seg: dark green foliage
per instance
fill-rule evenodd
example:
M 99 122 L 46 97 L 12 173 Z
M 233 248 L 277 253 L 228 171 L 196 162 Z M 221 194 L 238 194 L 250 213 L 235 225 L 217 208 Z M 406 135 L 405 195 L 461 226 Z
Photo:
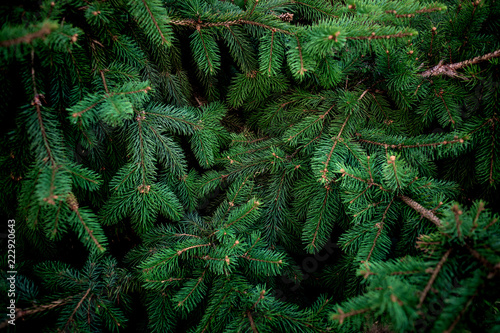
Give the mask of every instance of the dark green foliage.
M 16 270 L 15 310 L 18 330 L 55 332 L 356 332 L 384 330 L 394 332 L 499 331 L 499 213 L 500 147 L 499 123 L 500 5 L 495 1 L 415 1 L 359 0 L 353 1 L 283 0 L 95 1 L 63 0 L 1 5 L 0 50 L 1 121 L 5 128 L 0 145 L 0 206 L 4 215 L 16 221 L 16 265 L 8 270 L 8 255 L 2 256 L 2 304 L 10 303 L 8 271 Z M 7 315 L 0 327 L 9 325 Z

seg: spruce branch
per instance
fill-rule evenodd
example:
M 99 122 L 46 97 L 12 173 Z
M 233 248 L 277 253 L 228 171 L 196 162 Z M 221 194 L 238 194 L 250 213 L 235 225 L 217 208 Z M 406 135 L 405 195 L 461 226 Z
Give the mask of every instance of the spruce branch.
M 384 12 L 388 14 L 392 14 L 397 18 L 408 18 L 415 17 L 416 14 L 419 14 L 430 13 L 443 10 L 443 8 L 439 7 L 428 7 L 430 8 L 425 8 L 418 10 L 417 9 L 414 13 L 402 14 L 397 14 L 397 11 L 395 10 L 387 10 Z
M 442 333 L 452 333 L 455 327 L 461 319 L 463 315 L 464 315 L 466 311 L 472 303 L 472 302 L 477 295 L 477 290 L 469 299 L 462 310 L 460 312 L 447 330 Z
M 387 213 L 394 200 L 394 197 L 393 197 L 388 205 L 385 210 L 383 214 L 381 222 L 376 223 L 375 226 L 376 226 L 378 230 L 373 242 L 372 246 L 366 259 L 364 262 L 367 263 L 369 260 L 375 248 L 377 240 L 379 237 L 385 224 L 385 220 L 387 215 Z
M 435 95 L 441 99 L 445 107 L 449 117 L 452 124 L 455 125 L 455 121 L 452 116 L 449 109 L 448 104 L 447 106 L 446 102 L 443 97 L 444 91 L 442 90 L 441 89 L 439 93 L 435 90 L 437 89 L 434 89 L 435 93 Z
M 335 314 L 331 316 L 332 320 L 338 320 L 340 325 L 342 325 L 345 319 L 350 317 L 359 315 L 370 311 L 370 309 L 366 309 L 354 310 L 347 313 L 343 313 L 345 312 L 343 310 L 339 308 L 338 311 L 339 314 Z
M 247 310 L 246 313 L 250 323 L 252 329 L 254 333 L 258 333 L 258 331 L 253 318 L 250 310 Z
M 420 309 L 427 295 L 431 289 L 433 284 L 437 277 L 444 264 L 452 251 L 450 247 L 444 254 L 441 259 L 433 270 L 432 272 L 433 272 L 429 280 L 420 297 L 419 303 L 417 307 Z
M 203 281 L 207 270 L 205 269 L 202 273 L 200 277 L 198 278 L 196 283 L 191 290 L 186 296 L 185 298 L 178 302 L 177 307 L 181 307 L 193 293 L 201 282 Z
M 148 87 L 134 91 L 106 93 L 101 99 L 95 102 L 95 103 L 81 111 L 72 113 L 71 115 L 73 118 L 77 118 L 82 116 L 82 115 L 95 107 L 100 103 L 114 96 L 127 95 L 132 94 L 136 94 L 142 92 L 146 94 L 152 89 L 149 85 Z
M 500 56 L 500 49 L 493 52 L 467 60 L 456 63 L 446 65 L 442 63 L 445 62 L 442 60 L 435 66 L 419 74 L 422 77 L 429 77 L 434 76 L 445 75 L 453 78 L 458 77 L 466 80 L 468 79 L 457 73 L 457 70 L 467 66 L 489 60 Z
M 452 140 L 446 140 L 438 142 L 419 144 L 421 143 L 415 144 L 404 144 L 400 143 L 396 145 L 397 144 L 390 144 L 383 142 L 378 142 L 365 139 L 361 139 L 362 135 L 363 134 L 359 133 L 354 134 L 359 138 L 355 141 L 381 146 L 385 148 L 399 149 L 399 150 L 411 148 L 436 147 L 444 145 L 456 144 L 457 143 L 463 144 L 465 142 L 464 139 L 457 136 Z M 472 132 L 467 134 L 469 135 L 473 133 Z
M 431 211 L 427 209 L 422 206 L 417 202 L 407 196 L 401 195 L 400 197 L 405 203 L 416 211 L 421 214 L 421 216 L 425 217 L 430 221 L 434 223 L 438 227 L 442 225 L 442 223 L 440 219 Z
M 86 292 L 80 300 L 75 308 L 69 317 L 67 321 L 64 329 L 66 330 L 70 323 L 73 319 L 73 317 L 82 304 L 83 302 L 87 297 L 91 290 L 91 288 L 88 288 Z
M 223 26 L 228 27 L 228 26 L 245 24 L 254 26 L 258 26 L 267 29 L 267 30 L 274 31 L 289 35 L 294 35 L 294 33 L 289 31 L 278 28 L 259 22 L 246 19 L 240 19 L 232 20 L 217 22 L 211 22 L 201 23 L 196 20 L 190 19 L 184 19 L 182 20 L 171 20 L 169 23 L 173 25 L 186 26 L 198 30 L 202 28 L 220 27 Z
M 31 315 L 37 313 L 42 312 L 53 309 L 66 304 L 73 298 L 73 296 L 69 296 L 69 297 L 62 299 L 57 300 L 47 304 L 35 306 L 31 308 L 28 308 L 24 310 L 20 308 L 16 308 L 16 320 L 23 317 Z M 6 320 L 0 324 L 0 329 L 7 327 L 9 324 L 9 319 Z
M 34 98 L 32 105 L 35 105 L 37 116 L 38 121 L 42 135 L 45 148 L 46 148 L 48 157 L 51 163 L 53 168 L 57 167 L 56 166 L 54 157 L 52 153 L 52 150 L 49 143 L 48 138 L 42 117 L 41 110 L 40 105 L 41 107 L 40 96 L 37 91 L 36 82 L 34 64 L 34 48 L 32 48 L 31 53 L 31 76 L 33 88 Z
M 350 118 L 351 114 L 349 114 L 343 124 L 336 138 L 332 138 L 333 141 L 334 139 L 334 143 L 331 148 L 329 153 L 327 155 L 327 159 L 325 163 L 325 168 L 321 170 L 322 175 L 321 178 L 325 180 L 329 180 L 328 179 L 326 175 L 328 171 L 328 167 L 334 151 L 340 139 L 344 129 L 347 123 Z
M 57 29 L 57 25 L 47 22 L 42 25 L 40 29 L 35 32 L 26 34 L 26 35 L 12 39 L 8 40 L 0 41 L 0 47 L 8 47 L 22 43 L 27 44 L 31 43 L 35 39 L 39 38 L 43 38 L 49 34 L 54 30 Z
M 377 35 L 373 33 L 369 36 L 360 36 L 350 37 L 346 37 L 346 39 L 351 40 L 373 40 L 382 39 L 401 38 L 415 35 L 412 33 L 403 33 L 399 32 L 401 33 L 386 35 Z
M 476 250 L 470 246 L 466 241 L 464 245 L 474 258 L 480 262 L 490 273 L 488 275 L 488 279 L 490 279 L 494 277 L 500 270 L 500 263 L 494 264 L 489 261 Z
M 161 44 L 163 45 L 164 43 L 169 44 L 169 43 L 166 39 L 153 14 L 151 10 L 145 0 L 142 0 L 142 2 L 145 7 L 146 8 L 151 20 L 156 28 L 157 31 L 161 37 Z
M 81 214 L 79 209 L 79 205 L 76 196 L 71 192 L 66 196 L 66 201 L 71 210 L 75 213 L 79 221 L 88 235 L 99 250 L 103 252 L 105 251 L 105 248 L 99 242 L 94 234 L 94 232 L 85 222 Z

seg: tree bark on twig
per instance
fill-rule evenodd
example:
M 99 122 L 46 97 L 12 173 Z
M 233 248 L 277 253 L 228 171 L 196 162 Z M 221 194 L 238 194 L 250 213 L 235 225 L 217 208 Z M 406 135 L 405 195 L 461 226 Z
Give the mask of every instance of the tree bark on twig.
M 408 205 L 421 214 L 421 215 L 429 220 L 434 223 L 438 227 L 442 225 L 442 223 L 440 219 L 431 211 L 425 208 L 417 202 L 410 198 L 403 195 L 399 197 Z
M 493 52 L 467 60 L 461 62 L 450 64 L 443 64 L 443 59 L 435 66 L 423 72 L 418 74 L 422 77 L 428 77 L 441 75 L 445 75 L 451 77 L 457 77 L 469 80 L 457 72 L 457 70 L 466 66 L 489 60 L 496 57 L 500 57 L 500 49 Z

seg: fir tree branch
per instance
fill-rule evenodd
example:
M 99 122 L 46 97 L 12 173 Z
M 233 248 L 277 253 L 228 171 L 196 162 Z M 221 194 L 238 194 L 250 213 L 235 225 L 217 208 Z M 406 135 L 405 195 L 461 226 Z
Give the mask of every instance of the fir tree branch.
M 183 304 L 191 295 L 201 282 L 203 281 L 206 271 L 205 269 L 202 273 L 202 274 L 197 280 L 197 282 L 188 294 L 183 300 L 178 302 L 177 306 L 180 307 L 183 305 Z
M 225 225 L 224 228 L 228 228 L 237 222 L 243 219 L 255 209 L 257 209 L 258 206 L 259 208 L 260 202 L 254 200 L 252 208 L 246 212 L 241 216 L 232 222 L 228 224 Z
M 139 150 L 140 156 L 140 165 L 142 169 L 142 191 L 140 188 L 139 191 L 142 193 L 146 192 L 147 194 L 149 191 L 150 187 L 147 187 L 146 180 L 146 171 L 145 154 L 144 149 L 145 151 L 143 134 L 142 121 L 140 117 L 137 118 L 139 132 L 140 152 Z
M 490 159 L 489 178 L 489 182 L 491 186 L 493 184 L 495 180 L 493 178 L 494 157 L 495 151 L 495 121 L 499 121 L 497 117 L 494 117 L 490 119 L 492 132 L 491 133 L 491 150 Z
M 219 22 L 213 22 L 201 23 L 195 20 L 191 19 L 186 19 L 182 20 L 173 20 L 169 22 L 170 24 L 183 26 L 187 26 L 191 28 L 197 29 L 215 27 L 236 25 L 245 24 L 262 27 L 268 30 L 274 30 L 281 33 L 291 35 L 295 35 L 292 32 L 278 28 L 273 27 L 259 22 L 243 19 L 232 20 Z
M 322 122 L 322 130 L 323 128 L 326 120 L 325 118 L 335 105 L 334 105 L 324 113 L 318 116 L 318 117 L 315 121 L 304 128 L 298 132 L 294 135 L 289 137 L 286 141 L 290 141 L 305 131 L 310 127 L 317 123 L 317 122 L 321 120 Z
M 444 91 L 442 90 L 438 93 L 434 88 L 435 94 L 436 96 L 441 98 L 442 101 L 446 109 L 451 122 L 452 122 L 453 125 L 455 125 L 455 120 L 453 119 L 447 104 L 446 103 L 442 95 L 443 95 Z
M 327 159 L 325 163 L 325 167 L 322 171 L 321 169 L 322 177 L 325 180 L 327 180 L 326 174 L 328 171 L 328 169 L 327 169 L 332 156 L 334 149 L 335 151 L 336 146 L 339 141 L 341 135 L 351 115 L 352 114 L 349 114 L 343 124 L 336 138 L 334 139 L 335 141 L 328 155 L 327 154 Z
M 23 36 L 16 38 L 10 40 L 0 41 L 0 47 L 9 47 L 13 45 L 24 43 L 27 44 L 31 43 L 33 40 L 38 38 L 42 38 L 49 34 L 54 30 L 54 26 L 47 22 L 42 25 L 42 26 L 38 31 L 31 33 L 29 33 Z
M 79 309 L 81 305 L 88 295 L 90 293 L 91 289 L 92 288 L 88 288 L 86 292 L 77 305 L 68 319 L 65 326 L 65 331 L 71 321 L 73 320 L 73 317 L 78 309 Z
M 100 73 L 103 83 L 106 93 L 109 94 L 109 92 L 103 70 L 100 70 Z
M 189 121 L 182 118 L 175 117 L 163 114 L 162 114 L 151 112 L 146 111 L 145 113 L 146 115 L 150 115 L 157 116 L 161 118 L 167 118 L 176 121 L 184 123 L 193 127 L 193 129 L 197 130 L 201 129 L 201 126 L 195 123 Z
M 241 256 L 243 257 L 247 256 L 250 251 L 254 248 L 261 238 L 259 235 L 252 246 Z
M 142 1 L 148 12 L 148 13 L 156 28 L 161 37 L 162 41 L 161 44 L 168 43 L 156 20 L 149 7 L 145 0 L 142 0 Z
M 184 233 L 180 234 L 176 233 L 175 235 L 174 233 L 174 236 L 178 237 L 189 236 L 187 237 L 202 238 L 199 236 L 190 234 L 186 234 Z
M 254 333 L 258 333 L 258 331 L 252 316 L 250 310 L 247 310 L 246 313 L 250 323 L 252 329 Z
M 92 109 L 100 103 L 107 99 L 108 98 L 118 95 L 125 95 L 139 93 L 141 92 L 148 93 L 152 88 L 149 86 L 144 89 L 136 90 L 138 91 L 119 92 L 115 92 L 107 94 L 105 94 L 103 98 L 93 104 L 85 109 L 81 111 L 72 113 L 72 117 L 74 118 L 81 117 L 82 114 Z
M 90 229 L 83 219 L 80 213 L 79 209 L 79 205 L 77 199 L 73 193 L 69 193 L 67 197 L 66 196 L 66 201 L 73 212 L 75 212 L 80 222 L 83 226 L 86 231 L 86 232 L 100 251 L 104 252 L 104 248 L 99 242 L 96 238 L 93 233 L 93 230 Z
M 487 278 L 492 278 L 497 274 L 500 269 L 500 263 L 494 264 L 489 261 L 476 250 L 470 246 L 466 241 L 464 245 L 474 258 L 478 260 L 486 269 L 490 271 L 490 273 Z
M 201 30 L 198 25 L 197 28 L 197 30 L 200 37 L 201 43 L 202 41 L 203 48 L 205 52 L 204 53 L 210 68 L 210 72 L 214 72 L 214 65 L 213 65 L 209 55 L 205 41 L 202 34 Z
M 440 7 L 432 7 L 428 8 L 424 8 L 419 10 L 417 10 L 413 13 L 405 14 L 397 14 L 397 11 L 395 10 L 386 10 L 385 13 L 390 14 L 394 14 L 396 18 L 408 18 L 415 17 L 416 14 L 430 13 L 433 12 L 440 11 L 443 9 Z
M 393 197 L 388 205 L 385 210 L 383 214 L 381 222 L 375 224 L 377 225 L 374 225 L 378 228 L 377 233 L 373 242 L 372 246 L 366 259 L 364 262 L 368 262 L 375 248 L 377 240 L 379 237 L 385 224 L 384 221 L 387 215 L 387 213 L 394 200 L 394 197 Z
M 334 320 L 339 320 L 339 323 L 341 326 L 346 318 L 354 316 L 368 312 L 371 309 L 366 309 L 354 310 L 350 312 L 346 313 L 344 313 L 342 309 L 338 308 L 340 309 L 338 310 L 339 314 L 336 314 L 332 315 L 331 319 Z
M 145 279 L 146 282 L 161 283 L 177 281 L 181 281 L 186 279 L 188 278 L 168 278 L 170 279 L 162 280 L 155 280 Z
M 442 223 L 440 219 L 432 212 L 425 208 L 415 201 L 407 196 L 401 195 L 400 198 L 409 206 L 432 222 L 438 227 L 442 225 Z
M 484 226 L 484 230 L 486 230 L 497 222 L 498 220 L 499 219 L 495 218 L 485 227 Z
M 489 60 L 496 57 L 500 57 L 500 49 L 493 52 L 467 60 L 461 62 L 445 65 L 443 65 L 443 59 L 435 66 L 419 74 L 422 77 L 428 77 L 441 75 L 445 75 L 451 77 L 460 77 L 458 73 L 456 72 L 457 70 L 467 66 Z
M 312 248 L 313 246 L 316 250 L 316 246 L 315 242 L 318 235 L 319 229 L 323 216 L 324 213 L 326 213 L 326 209 L 320 209 L 321 213 L 318 219 L 318 222 L 316 226 L 313 238 L 311 242 Z M 326 194 L 322 204 L 323 207 L 325 207 L 328 197 L 329 194 L 331 190 L 329 187 L 327 187 Z
M 272 29 L 271 32 L 271 38 L 270 45 L 271 43 L 270 50 L 270 54 L 268 64 L 268 75 L 270 76 L 272 72 L 272 59 L 273 55 L 274 39 L 274 35 L 276 31 L 276 29 Z
M 264 296 L 266 291 L 264 290 L 263 289 L 260 293 L 260 295 L 258 299 L 252 306 L 249 310 L 249 311 L 253 311 L 258 304 L 259 304 L 262 299 L 264 299 Z
M 34 99 L 31 105 L 35 105 L 36 110 L 37 114 L 37 117 L 42 135 L 44 145 L 47 151 L 48 157 L 53 167 L 55 167 L 55 162 L 48 139 L 41 113 L 41 109 L 40 107 L 41 103 L 39 97 L 40 96 L 37 91 L 36 84 L 34 64 L 34 48 L 32 48 L 31 53 L 31 75 L 34 95 Z
M 59 201 L 58 209 L 57 210 L 56 214 L 54 218 L 54 227 L 51 232 L 52 236 L 56 236 L 55 235 L 58 231 L 59 220 L 60 220 L 61 209 L 63 202 L 64 201 Z
M 449 256 L 452 251 L 450 247 L 442 257 L 438 264 L 437 264 L 435 269 L 434 269 L 432 274 L 427 284 L 420 297 L 419 303 L 417 307 L 420 309 L 426 297 L 439 273 Z
M 24 310 L 20 308 L 16 308 L 16 318 L 14 319 L 17 319 L 37 313 L 52 309 L 68 303 L 73 297 L 74 296 L 68 296 L 70 297 L 50 302 L 52 303 L 37 306 Z M 9 319 L 6 320 L 0 324 L 0 329 L 7 327 L 9 324 Z
M 255 9 L 258 4 L 259 0 L 255 0 L 254 4 L 249 14 L 248 13 L 249 18 L 253 13 Z
M 346 37 L 346 39 L 351 40 L 366 40 L 381 39 L 400 38 L 401 38 L 415 35 L 412 33 L 401 33 L 400 31 L 400 33 L 388 35 L 375 35 L 375 33 L 373 33 L 369 36 Z
M 195 245 L 185 248 L 182 249 L 177 251 L 176 254 L 178 256 L 179 256 L 183 253 L 194 248 L 203 247 L 211 246 L 212 244 L 213 243 L 209 243 L 207 244 L 201 244 Z
M 468 308 L 474 299 L 477 295 L 477 290 L 469 299 L 466 304 L 464 308 L 462 309 L 453 322 L 447 330 L 442 333 L 452 333 L 452 332 L 462 317 L 465 313 L 465 312 Z
M 208 318 L 207 322 L 203 328 L 204 329 L 200 332 L 203 333 L 207 331 L 207 329 L 211 323 L 212 318 L 217 314 L 217 311 L 222 303 L 223 303 L 228 296 L 229 296 L 230 292 L 229 292 L 224 295 L 224 296 L 218 303 L 216 306 L 217 307 L 216 311 L 215 309 L 209 318 Z
M 381 146 L 385 148 L 400 149 L 398 150 L 411 148 L 436 147 L 442 145 L 461 143 L 460 144 L 464 143 L 464 139 L 462 138 L 455 137 L 454 140 L 429 143 L 421 144 L 416 144 L 406 145 L 401 143 L 396 145 L 394 144 L 388 144 L 383 142 L 379 142 L 363 139 L 361 138 L 362 134 L 358 133 L 354 134 L 359 138 L 355 141 Z
M 298 73 L 303 75 L 307 70 L 308 69 L 304 68 L 304 64 L 302 48 L 298 37 L 296 34 L 295 37 L 297 41 L 298 48 L 300 61 L 300 68 L 298 72 Z
M 253 258 L 247 255 L 243 256 L 243 255 L 239 257 L 249 260 L 256 261 L 266 263 L 272 264 L 276 264 L 279 265 L 283 263 L 283 261 L 281 259 L 277 261 L 266 260 L 262 259 Z

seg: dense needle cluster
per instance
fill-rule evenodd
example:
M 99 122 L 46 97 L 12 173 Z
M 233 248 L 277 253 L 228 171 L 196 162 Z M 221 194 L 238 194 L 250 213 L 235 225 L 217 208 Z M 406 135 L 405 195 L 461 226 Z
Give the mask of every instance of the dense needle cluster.
M 97 0 L 64 0 L 56 1 L 23 1 L 0 6 L 1 21 L 0 34 L 0 123 L 9 130 L 2 133 L 0 148 L 0 206 L 4 215 L 16 221 L 16 328 L 3 316 L 0 328 L 45 332 L 447 332 L 500 331 L 499 277 L 500 265 L 499 189 L 500 173 L 500 5 L 499 1 L 279 0 Z M 7 254 L 2 255 L 1 304 L 7 304 Z

